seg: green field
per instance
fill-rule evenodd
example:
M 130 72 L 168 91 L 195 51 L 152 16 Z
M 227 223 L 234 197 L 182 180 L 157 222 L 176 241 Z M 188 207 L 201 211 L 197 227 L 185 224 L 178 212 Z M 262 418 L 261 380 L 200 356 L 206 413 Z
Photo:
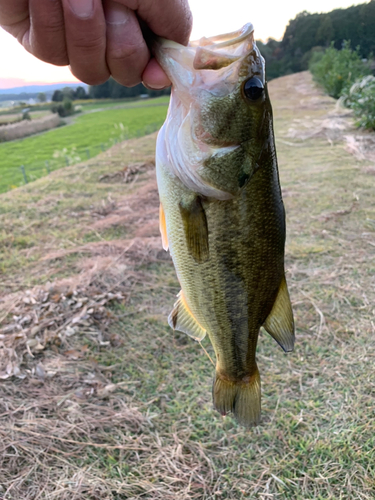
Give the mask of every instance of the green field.
M 167 105 L 169 102 L 169 96 L 163 96 L 159 97 L 150 99 L 134 99 L 108 100 L 96 100 L 96 102 L 88 101 L 79 101 L 79 105 L 82 106 L 83 111 L 87 111 L 110 108 L 131 108 L 146 107 L 160 105 Z
M 128 103 L 119 108 L 113 109 L 113 104 L 108 104 L 112 109 L 92 112 L 101 105 L 95 104 L 91 105 L 91 112 L 75 116 L 72 124 L 41 134 L 16 141 L 0 144 L 0 193 L 20 185 L 24 182 L 20 166 L 24 166 L 27 178 L 29 182 L 47 174 L 47 169 L 54 170 L 68 164 L 73 164 L 93 156 L 106 149 L 118 141 L 128 138 L 140 136 L 156 131 L 164 121 L 167 109 L 168 98 L 163 97 L 152 100 Z

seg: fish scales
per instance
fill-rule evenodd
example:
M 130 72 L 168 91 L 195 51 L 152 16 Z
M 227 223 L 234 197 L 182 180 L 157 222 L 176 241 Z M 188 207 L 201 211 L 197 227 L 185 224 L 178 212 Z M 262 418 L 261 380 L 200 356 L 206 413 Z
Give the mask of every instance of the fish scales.
M 199 70 L 195 70 L 196 51 L 159 39 L 154 50 L 157 58 L 174 83 L 167 121 L 158 136 L 156 161 L 158 186 L 161 204 L 161 226 L 164 248 L 169 248 L 181 287 L 179 298 L 169 318 L 170 325 L 200 340 L 208 333 L 216 355 L 216 371 L 213 387 L 214 406 L 223 414 L 232 411 L 241 424 L 248 426 L 258 423 L 260 416 L 260 379 L 256 359 L 256 350 L 260 327 L 264 327 L 286 351 L 292 350 L 294 342 L 294 322 L 284 273 L 285 216 L 279 180 L 272 124 L 272 111 L 264 77 L 264 63 L 253 40 L 251 25 L 247 25 L 236 34 L 223 36 L 229 46 L 237 46 L 235 51 L 228 55 L 228 65 L 222 51 L 214 64 L 212 55 L 219 42 L 210 43 L 210 66 L 205 71 L 203 63 L 199 62 Z M 176 75 L 176 59 L 182 68 L 185 63 L 190 73 L 190 87 L 184 88 L 184 79 L 189 80 L 182 70 Z M 218 76 L 218 86 L 225 79 L 226 88 L 216 91 L 214 75 Z M 244 88 L 251 83 L 248 99 Z M 204 82 L 207 74 L 210 84 Z M 198 90 L 193 94 L 194 83 Z

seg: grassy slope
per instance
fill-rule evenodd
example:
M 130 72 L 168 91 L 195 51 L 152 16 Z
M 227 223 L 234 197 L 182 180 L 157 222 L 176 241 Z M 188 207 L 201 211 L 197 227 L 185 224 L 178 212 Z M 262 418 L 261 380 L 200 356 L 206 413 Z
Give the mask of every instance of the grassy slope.
M 6 498 L 111 499 L 297 499 L 373 499 L 375 495 L 374 314 L 375 292 L 375 211 L 373 200 L 375 177 L 366 173 L 367 162 L 357 160 L 345 151 L 343 143 L 320 134 L 304 141 L 288 137 L 289 128 L 299 120 L 313 128 L 335 104 L 312 88 L 310 77 L 305 73 L 274 80 L 269 87 L 274 106 L 280 174 L 287 213 L 287 275 L 297 323 L 296 351 L 287 355 L 263 332 L 260 338 L 258 356 L 262 379 L 263 416 L 261 426 L 246 432 L 229 417 L 223 419 L 212 410 L 210 394 L 213 368 L 198 344 L 168 328 L 165 320 L 179 289 L 170 260 L 158 249 L 157 198 L 152 170 L 141 173 L 130 184 L 97 182 L 100 175 L 118 171 L 125 164 L 153 154 L 152 137 L 128 141 L 84 165 L 66 168 L 19 190 L 1 196 L 2 229 L 1 250 L 3 311 L 16 302 L 12 314 L 38 306 L 18 305 L 17 298 L 25 299 L 26 290 L 34 285 L 65 282 L 89 296 L 93 289 L 120 291 L 125 298 L 111 308 L 111 322 L 97 320 L 96 333 L 81 325 L 75 335 L 37 335 L 46 348 L 32 359 L 26 352 L 21 369 L 28 375 L 23 379 L 7 379 L 0 389 L 1 446 L 0 483 Z M 5 324 L 14 323 L 10 313 Z
M 136 108 L 145 106 L 147 107 L 151 105 L 161 105 L 169 103 L 169 96 L 162 96 L 158 97 L 149 99 L 127 99 L 111 101 L 104 100 L 104 102 L 100 100 L 93 102 L 90 99 L 88 102 L 82 101 L 79 102 L 82 107 L 84 111 L 95 110 L 109 108 Z
M 94 113 L 87 113 L 76 117 L 73 124 L 55 129 L 48 132 L 20 140 L 0 144 L 0 192 L 7 190 L 11 186 L 18 186 L 23 180 L 19 166 L 24 165 L 29 178 L 37 178 L 46 173 L 45 161 L 49 161 L 55 169 L 53 162 L 55 157 L 60 166 L 65 165 L 65 155 L 73 163 L 77 163 L 77 158 L 86 158 L 86 149 L 89 148 L 92 156 L 100 151 L 101 146 L 122 136 L 133 137 L 144 134 L 151 126 L 151 131 L 155 131 L 162 123 L 165 118 L 167 108 L 164 98 L 156 107 L 154 103 L 142 101 L 138 108 L 133 103 L 123 107 L 103 111 L 99 109 Z

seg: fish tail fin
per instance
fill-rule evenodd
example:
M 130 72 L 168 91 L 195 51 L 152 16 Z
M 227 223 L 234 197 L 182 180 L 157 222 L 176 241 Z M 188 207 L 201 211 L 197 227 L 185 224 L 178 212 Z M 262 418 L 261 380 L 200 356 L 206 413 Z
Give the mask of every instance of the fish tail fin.
M 219 411 L 223 416 L 229 412 L 233 412 L 235 419 L 242 425 L 246 427 L 250 427 L 258 424 L 260 420 L 261 406 L 261 387 L 259 370 L 256 365 L 255 370 L 251 376 L 245 377 L 239 381 L 228 380 L 217 372 L 213 384 L 213 400 L 215 409 Z

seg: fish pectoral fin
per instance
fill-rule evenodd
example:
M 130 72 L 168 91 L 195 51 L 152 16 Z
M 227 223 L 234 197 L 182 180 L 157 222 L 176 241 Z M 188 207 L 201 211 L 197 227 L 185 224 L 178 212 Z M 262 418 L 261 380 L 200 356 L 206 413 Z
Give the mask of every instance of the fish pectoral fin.
M 279 288 L 278 294 L 270 314 L 269 315 L 263 325 L 267 332 L 275 339 L 285 352 L 293 351 L 295 338 L 295 333 L 293 313 L 288 290 L 286 280 L 284 276 Z
M 201 198 L 197 195 L 193 200 L 188 203 L 180 202 L 179 206 L 184 228 L 187 246 L 190 254 L 191 254 L 196 262 L 201 263 L 206 261 L 209 257 L 208 234 L 208 228 L 206 215 L 203 207 Z
M 206 330 L 199 324 L 190 310 L 187 304 L 181 290 L 178 295 L 178 299 L 174 305 L 174 307 L 168 318 L 168 322 L 171 328 L 185 333 L 190 336 L 195 340 L 200 341 L 204 338 L 206 334 Z
M 162 245 L 164 250 L 167 251 L 169 247 L 168 239 L 167 234 L 166 222 L 165 213 L 162 205 L 160 202 L 159 215 L 159 227 L 161 235 L 162 241 Z

